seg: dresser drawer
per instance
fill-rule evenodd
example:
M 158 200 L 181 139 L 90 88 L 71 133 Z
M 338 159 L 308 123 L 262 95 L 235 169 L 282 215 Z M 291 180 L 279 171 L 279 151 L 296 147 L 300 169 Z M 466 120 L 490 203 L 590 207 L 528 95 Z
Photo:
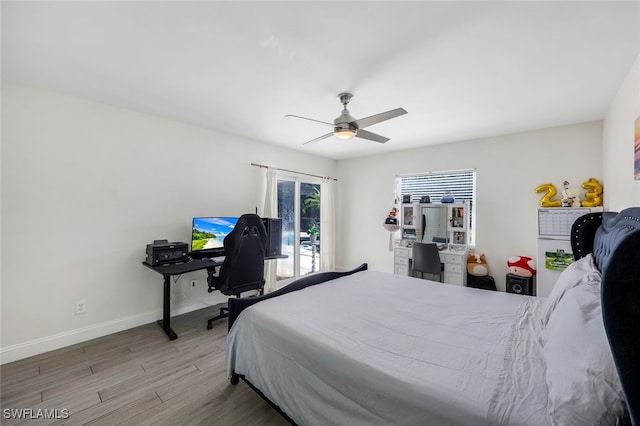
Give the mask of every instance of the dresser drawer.
M 394 254 L 397 260 L 398 257 L 403 257 L 408 259 L 410 256 L 410 250 L 412 249 L 406 248 L 395 248 L 395 250 Z
M 395 264 L 398 265 L 409 265 L 409 258 L 407 257 L 403 257 L 395 256 L 394 261 Z
M 462 274 L 462 265 L 458 264 L 449 263 L 445 263 L 444 266 L 444 271 L 453 273 Z
M 460 286 L 464 286 L 464 277 L 462 274 L 445 272 L 444 275 L 444 282 L 448 284 L 456 285 Z
M 445 253 L 443 257 L 443 263 L 448 264 L 454 264 L 463 265 L 463 259 L 466 258 L 462 255 Z
M 409 267 L 407 263 L 407 265 L 395 264 L 394 267 L 394 273 L 398 275 L 402 275 L 406 276 L 409 275 Z

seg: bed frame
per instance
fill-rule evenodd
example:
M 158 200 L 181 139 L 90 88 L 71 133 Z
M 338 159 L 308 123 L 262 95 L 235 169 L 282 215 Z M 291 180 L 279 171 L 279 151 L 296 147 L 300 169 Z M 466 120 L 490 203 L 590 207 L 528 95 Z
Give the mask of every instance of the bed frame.
M 622 385 L 631 424 L 640 426 L 640 207 L 626 209 L 620 212 L 591 213 L 581 217 L 574 223 L 571 234 L 572 250 L 576 260 L 592 252 L 597 265 L 602 274 L 601 291 L 603 319 L 614 360 Z M 327 272 L 307 276 L 276 291 L 259 297 L 235 299 L 229 299 L 229 330 L 243 309 L 261 301 L 368 269 L 366 263 L 348 272 Z M 243 377 L 233 372 L 230 380 L 232 384 L 237 384 L 241 378 L 286 419 L 295 424 L 278 406 L 265 397 L 263 393 Z
M 592 252 L 597 265 L 602 274 L 601 291 L 603 321 L 625 397 L 630 420 L 633 425 L 640 425 L 640 206 L 623 210 L 617 214 L 613 212 L 593 213 L 578 218 L 572 228 L 572 247 L 576 260 Z

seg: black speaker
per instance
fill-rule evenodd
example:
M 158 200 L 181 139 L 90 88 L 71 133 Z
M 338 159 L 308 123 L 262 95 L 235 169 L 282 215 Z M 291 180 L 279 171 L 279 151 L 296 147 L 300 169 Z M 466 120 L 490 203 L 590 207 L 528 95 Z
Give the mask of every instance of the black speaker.
M 511 293 L 534 296 L 533 281 L 533 277 L 524 277 L 516 275 L 510 273 L 506 275 L 506 292 Z
M 282 227 L 282 219 L 278 218 L 262 218 L 267 234 L 267 240 L 265 254 L 266 257 L 272 257 L 281 255 Z

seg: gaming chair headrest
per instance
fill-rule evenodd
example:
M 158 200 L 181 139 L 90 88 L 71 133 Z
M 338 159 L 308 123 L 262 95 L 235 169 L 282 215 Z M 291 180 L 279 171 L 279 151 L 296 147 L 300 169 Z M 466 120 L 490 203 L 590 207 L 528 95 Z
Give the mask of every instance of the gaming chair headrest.
M 238 220 L 234 228 L 224 239 L 223 243 L 225 248 L 225 253 L 236 248 L 243 237 L 248 235 L 254 237 L 258 237 L 263 247 L 266 247 L 266 229 L 261 218 L 256 214 L 243 214 Z

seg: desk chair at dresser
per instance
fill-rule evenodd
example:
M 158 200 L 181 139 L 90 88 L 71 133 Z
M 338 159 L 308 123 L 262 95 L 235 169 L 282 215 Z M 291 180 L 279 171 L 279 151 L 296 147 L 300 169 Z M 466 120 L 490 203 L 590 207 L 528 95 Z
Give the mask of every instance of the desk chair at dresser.
M 442 281 L 442 266 L 438 249 L 436 243 L 424 243 L 414 242 L 412 250 L 412 275 L 415 276 L 414 272 L 421 272 L 421 278 L 424 278 L 424 273 L 438 276 L 438 281 Z
M 209 271 L 207 280 L 209 293 L 217 290 L 226 295 L 240 297 L 241 293 L 252 290 L 258 290 L 262 295 L 265 283 L 264 276 L 264 259 L 267 234 L 261 218 L 255 214 L 245 214 L 239 218 L 233 230 L 224 238 L 223 243 L 225 251 L 225 259 L 220 267 L 217 277 L 213 271 Z M 228 317 L 228 307 L 220 308 L 220 314 L 208 320 L 206 329 L 211 329 L 214 321 Z

